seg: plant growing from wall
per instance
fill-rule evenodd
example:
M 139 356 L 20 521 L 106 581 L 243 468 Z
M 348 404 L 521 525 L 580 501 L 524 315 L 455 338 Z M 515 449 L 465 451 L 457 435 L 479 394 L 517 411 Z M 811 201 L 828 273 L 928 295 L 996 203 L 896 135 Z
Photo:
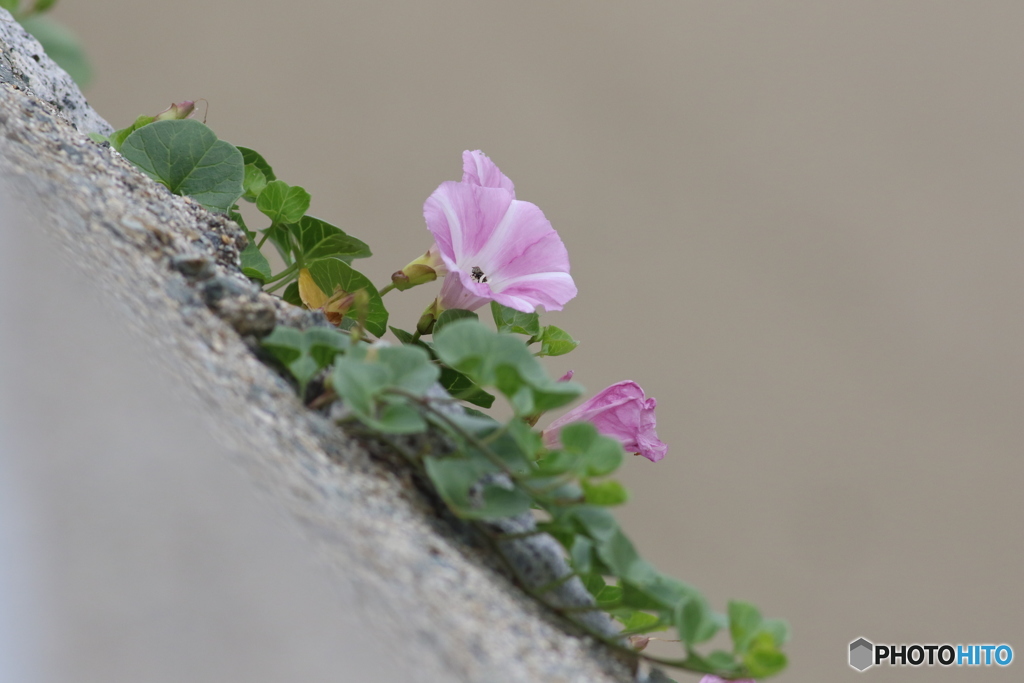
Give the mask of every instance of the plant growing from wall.
M 503 544 L 543 534 L 556 538 L 563 550 L 566 572 L 541 585 L 528 581 L 513 560 L 508 571 L 537 599 L 607 645 L 665 665 L 705 674 L 705 681 L 769 677 L 786 667 L 787 623 L 765 617 L 750 603 L 733 601 L 717 612 L 696 588 L 660 572 L 640 556 L 611 511 L 628 499 L 627 490 L 612 477 L 630 453 L 657 464 L 668 451 L 655 432 L 655 403 L 634 381 L 617 382 L 538 430 L 540 417 L 581 400 L 585 390 L 569 374 L 557 380 L 549 377 L 537 358 L 571 353 L 579 343 L 561 328 L 541 322 L 540 310 L 558 311 L 577 294 L 564 244 L 537 205 L 516 198 L 513 184 L 481 151 L 463 152 L 463 179 L 443 182 L 426 201 L 423 214 L 434 244 L 379 287 L 351 264 L 371 255 L 368 245 L 325 220 L 308 215 L 310 195 L 304 188 L 281 181 L 265 158 L 254 150 L 221 141 L 206 125 L 191 119 L 193 103 L 184 101 L 154 116 L 144 116 L 109 137 L 110 144 L 153 179 L 238 223 L 250 240 L 238 264 L 245 275 L 294 305 L 322 312 L 329 325 L 302 330 L 280 325 L 261 342 L 265 353 L 289 376 L 302 400 L 329 413 L 351 433 L 386 443 L 429 482 L 451 513 L 477 526 L 504 559 Z M 441 278 L 440 292 L 407 327 L 390 326 L 384 296 L 393 290 L 406 291 Z M 654 633 L 673 629 L 682 648 L 678 658 L 652 657 L 643 651 Z M 263 217 L 262 226 L 249 228 L 239 212 L 239 202 L 251 202 Z M 559 597 L 569 584 L 586 591 L 586 601 L 570 605 Z M 732 638 L 730 648 L 708 650 L 708 643 L 723 630 Z M 500 398 L 512 416 L 501 421 L 485 413 Z M 262 249 L 273 247 L 284 265 L 274 273 Z M 509 531 L 508 520 L 522 520 L 525 530 Z M 494 327 L 479 320 L 479 310 L 487 310 Z M 390 329 L 398 344 L 381 339 Z

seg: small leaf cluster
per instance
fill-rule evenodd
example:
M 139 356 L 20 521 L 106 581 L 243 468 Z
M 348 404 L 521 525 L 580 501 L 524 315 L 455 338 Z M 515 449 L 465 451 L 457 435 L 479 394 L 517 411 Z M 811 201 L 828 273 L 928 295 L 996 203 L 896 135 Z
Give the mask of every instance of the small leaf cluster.
M 301 330 L 280 326 L 262 340 L 262 352 L 289 375 L 299 395 L 316 408 L 333 404 L 332 412 L 349 430 L 388 443 L 428 480 L 453 514 L 481 527 L 485 537 L 500 542 L 489 522 L 528 513 L 539 519 L 536 533 L 548 533 L 562 544 L 566 561 L 600 607 L 622 625 L 617 638 L 593 630 L 572 611 L 553 605 L 543 591 L 523 586 L 540 600 L 610 646 L 626 650 L 626 638 L 674 628 L 686 655 L 669 661 L 638 653 L 653 661 L 728 678 L 771 676 L 786 667 L 781 647 L 789 637 L 785 622 L 764 618 L 748 603 L 730 602 L 726 613 L 715 612 L 698 589 L 661 573 L 641 557 L 609 509 L 628 501 L 628 490 L 612 476 L 626 459 L 621 442 L 603 435 L 589 422 L 568 423 L 553 440 L 533 427 L 542 415 L 578 400 L 585 390 L 573 381 L 552 380 L 537 358 L 569 354 L 579 343 L 558 326 L 541 324 L 540 316 L 491 303 L 492 330 L 472 310 L 437 310 L 431 307 L 411 332 L 392 326 L 382 296 L 398 286 L 392 283 L 378 290 L 351 262 L 372 255 L 366 244 L 325 221 L 308 214 L 311 197 L 304 188 L 281 181 L 261 153 L 222 141 L 199 121 L 141 118 L 109 139 L 124 157 L 175 193 L 187 195 L 212 210 L 224 212 L 245 231 L 250 240 L 240 257 L 241 272 L 292 304 L 320 307 L 337 326 Z M 249 229 L 237 207 L 240 201 L 250 202 L 267 221 L 262 228 Z M 490 409 L 499 397 L 510 407 L 513 416 L 501 422 L 476 409 Z M 732 649 L 705 652 L 708 642 L 724 629 L 732 638 Z M 275 275 L 260 248 L 274 248 L 285 266 Z M 401 345 L 378 341 L 389 328 Z
M 544 337 L 537 318 L 495 306 L 493 312 L 498 330 L 487 329 L 472 312 L 451 310 L 440 315 L 430 343 L 407 333 L 398 334 L 409 342 L 400 346 L 374 345 L 332 329 L 294 330 L 280 327 L 264 340 L 264 347 L 286 366 L 301 386 L 318 372 L 326 373 L 325 390 L 342 401 L 344 420 L 388 443 L 426 476 L 454 514 L 477 524 L 533 511 L 542 520 L 537 529 L 558 539 L 575 574 L 591 592 L 598 607 L 622 624 L 621 637 L 675 629 L 685 649 L 685 657 L 673 660 L 652 659 L 669 665 L 730 678 L 771 676 L 787 664 L 781 647 L 789 637 L 784 621 L 763 619 L 757 609 L 747 603 L 731 602 L 725 614 L 713 611 L 704 596 L 691 586 L 659 572 L 639 554 L 608 508 L 626 502 L 629 493 L 612 476 L 626 458 L 619 441 L 600 435 L 592 424 L 578 421 L 561 429 L 558 448 L 546 448 L 541 435 L 531 426 L 538 414 L 567 405 L 581 396 L 583 388 L 574 382 L 552 380 L 527 345 Z M 446 370 L 457 373 L 467 383 L 461 389 L 504 398 L 514 415 L 504 423 L 460 405 L 454 392 L 440 392 L 437 385 Z M 443 434 L 452 446 L 439 453 L 428 445 L 414 449 L 399 436 L 431 431 Z M 733 649 L 702 653 L 697 650 L 725 628 L 732 637 Z M 623 647 L 621 640 L 590 631 L 613 647 Z M 572 612 L 547 604 L 575 622 Z
M 137 118 L 131 125 L 112 134 L 108 140 L 124 157 L 175 194 L 188 196 L 210 210 L 225 213 L 243 229 L 249 239 L 240 256 L 240 267 L 245 275 L 267 286 L 269 292 L 284 288 L 283 299 L 300 306 L 298 278 L 304 270 L 318 289 L 329 296 L 337 292 L 362 293 L 357 317 L 346 319 L 344 327 L 348 328 L 357 320 L 364 329 L 379 337 L 387 331 L 388 313 L 377 289 L 365 276 L 351 266 L 352 260 L 370 257 L 371 251 L 365 243 L 326 221 L 307 214 L 312 197 L 303 187 L 289 184 L 277 178 L 272 167 L 261 154 L 250 148 L 234 145 L 222 140 L 205 124 L 191 119 L 161 120 L 145 115 Z M 255 204 L 256 208 L 269 222 L 262 228 L 250 229 L 239 211 L 238 202 L 243 200 Z M 275 275 L 261 249 L 269 241 L 285 263 L 285 268 Z

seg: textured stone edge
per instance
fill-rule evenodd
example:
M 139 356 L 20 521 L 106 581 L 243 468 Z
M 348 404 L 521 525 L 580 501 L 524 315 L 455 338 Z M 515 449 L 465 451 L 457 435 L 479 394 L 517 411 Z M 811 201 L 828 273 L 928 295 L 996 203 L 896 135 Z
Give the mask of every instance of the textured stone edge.
M 240 333 L 260 332 L 269 320 L 299 313 L 256 289 L 237 272 L 238 252 L 246 240 L 235 225 L 142 176 L 109 148 L 96 145 L 62 121 L 74 122 L 65 107 L 31 97 L 44 79 L 33 74 L 31 64 L 16 63 L 23 84 L 0 84 L 0 162 L 9 191 L 45 223 L 71 260 L 87 274 L 158 358 L 187 384 L 187 396 L 203 403 L 213 432 L 265 491 L 299 520 L 337 576 L 367 598 L 363 606 L 369 627 L 403 644 L 398 650 L 416 666 L 417 680 L 512 681 L 629 681 L 628 666 L 606 648 L 563 631 L 551 614 L 487 566 L 440 520 L 411 483 L 374 460 L 335 427 L 297 402 L 289 386 L 254 357 Z M 21 31 L 0 32 L 4 56 L 31 52 L 33 40 Z M 92 110 L 75 106 L 79 130 L 110 130 Z M 55 68 L 44 55 L 38 63 L 44 74 Z
M 8 11 L 0 9 L 0 81 L 16 88 L 27 90 L 41 100 L 51 105 L 59 115 L 84 133 L 94 133 L 109 135 L 114 129 L 92 109 L 72 79 L 46 55 L 38 41 L 16 22 Z

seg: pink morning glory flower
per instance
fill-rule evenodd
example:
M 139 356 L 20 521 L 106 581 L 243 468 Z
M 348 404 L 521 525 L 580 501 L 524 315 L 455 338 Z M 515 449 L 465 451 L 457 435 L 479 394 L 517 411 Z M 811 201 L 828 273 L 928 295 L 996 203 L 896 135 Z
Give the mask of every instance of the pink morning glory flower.
M 533 312 L 542 305 L 548 311 L 559 310 L 578 293 L 569 272 L 569 261 L 565 246 L 541 210 L 534 204 L 516 199 L 512 182 L 480 151 L 464 151 L 463 156 L 463 180 L 443 182 L 424 204 L 424 215 L 429 231 L 433 234 L 440 257 L 448 271 L 439 298 L 439 309 L 457 308 L 474 310 L 491 301 L 524 312 Z
M 712 674 L 708 674 L 701 678 L 700 683 L 756 683 L 755 679 L 740 679 L 733 681 L 728 680 Z
M 642 388 L 633 381 L 622 381 L 608 387 L 577 407 L 553 421 L 542 433 L 545 446 L 550 449 L 559 447 L 558 431 L 571 422 L 590 421 L 600 434 L 619 440 L 626 451 L 640 455 L 654 462 L 660 461 L 667 453 L 667 445 L 660 441 L 656 432 L 655 410 L 657 403 L 655 399 L 646 397 Z

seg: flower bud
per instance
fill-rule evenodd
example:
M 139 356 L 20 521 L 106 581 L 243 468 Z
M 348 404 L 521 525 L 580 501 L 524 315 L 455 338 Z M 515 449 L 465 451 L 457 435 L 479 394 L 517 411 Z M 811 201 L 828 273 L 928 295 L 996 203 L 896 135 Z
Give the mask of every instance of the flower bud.
M 417 332 L 421 335 L 431 334 L 437 318 L 443 310 L 439 304 L 439 300 L 437 297 L 424 311 L 421 317 L 417 323 Z
M 339 326 L 344 316 L 349 310 L 359 297 L 357 295 L 360 293 L 366 294 L 363 290 L 352 294 L 346 293 L 340 287 L 335 290 L 333 295 L 327 299 L 322 307 L 322 309 L 328 321 L 335 326 Z
M 422 256 L 406 265 L 403 269 L 394 273 L 392 279 L 396 289 L 403 291 L 418 285 L 433 281 L 439 277 L 443 277 L 448 273 L 447 268 L 440 256 L 436 243 Z
M 652 639 L 650 637 L 642 635 L 633 635 L 628 638 L 630 644 L 635 650 L 640 651 L 644 650 Z
M 421 264 L 411 263 L 403 269 L 392 274 L 391 278 L 397 290 L 403 291 L 418 285 L 433 281 L 437 279 L 437 274 L 435 270 L 429 266 Z
M 364 290 L 353 293 L 346 292 L 338 286 L 329 297 L 317 286 L 308 269 L 301 269 L 299 273 L 298 284 L 300 298 L 307 308 L 314 310 L 322 310 L 330 323 L 336 326 L 340 325 L 341 321 L 354 304 L 365 309 L 368 302 L 368 296 Z
M 194 101 L 185 101 L 178 103 L 173 103 L 165 110 L 153 117 L 157 121 L 186 119 L 194 112 L 195 106 Z

